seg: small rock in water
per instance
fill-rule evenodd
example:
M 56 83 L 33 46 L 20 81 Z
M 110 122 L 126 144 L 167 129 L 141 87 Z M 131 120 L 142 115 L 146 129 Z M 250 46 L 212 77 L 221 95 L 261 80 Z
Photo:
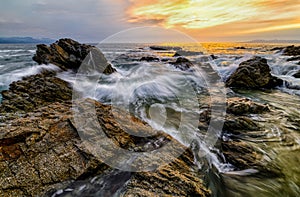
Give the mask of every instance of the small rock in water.
M 146 56 L 148 57 L 143 57 L 139 60 L 141 61 L 154 62 L 158 62 L 159 60 L 159 58 L 151 56 Z
M 235 98 L 228 98 L 227 101 L 227 113 L 230 113 L 235 115 L 252 114 L 257 114 L 265 112 L 269 112 L 270 110 L 268 106 L 269 105 L 265 105 L 254 102 L 249 99 L 245 98 L 233 97 Z
M 277 86 L 283 85 L 283 80 L 280 79 L 271 75 L 271 71 L 266 59 L 256 56 L 251 59 L 241 63 L 235 72 L 227 79 L 226 84 L 227 87 L 244 88 L 254 89 L 267 88 L 273 88 Z
M 158 46 L 150 46 L 149 48 L 153 50 L 158 50 L 162 51 L 167 50 L 166 48 Z
M 174 65 L 174 67 L 179 69 L 185 71 L 194 66 L 193 65 L 187 58 L 182 57 L 178 57 L 176 61 L 177 62 L 172 62 L 169 64 Z

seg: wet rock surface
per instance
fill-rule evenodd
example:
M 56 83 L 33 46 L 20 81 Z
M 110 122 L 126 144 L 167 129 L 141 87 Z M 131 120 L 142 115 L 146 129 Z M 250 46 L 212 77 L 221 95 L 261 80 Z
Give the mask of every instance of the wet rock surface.
M 228 98 L 227 101 L 227 113 L 234 114 L 234 115 L 253 114 L 259 114 L 265 112 L 269 112 L 270 110 L 268 106 L 254 102 L 252 100 L 245 98 L 234 97 L 232 98 Z
M 299 56 L 300 54 L 300 46 L 296 46 L 292 45 L 293 46 L 289 46 L 285 48 L 283 48 L 283 55 L 290 56 Z
M 226 81 L 226 87 L 243 88 L 255 89 L 266 88 L 273 88 L 277 86 L 283 85 L 283 81 L 280 79 L 271 75 L 271 71 L 266 59 L 264 58 L 258 57 L 256 56 L 251 59 L 241 63 L 237 69 Z
M 151 56 L 145 56 L 147 57 L 143 57 L 139 60 L 141 61 L 154 62 L 158 62 L 159 60 L 159 58 Z
M 178 57 L 175 62 L 174 62 L 169 63 L 175 67 L 175 68 L 185 71 L 191 68 L 192 66 L 193 68 L 193 64 L 186 58 L 182 57 Z
M 227 99 L 226 103 L 227 107 L 227 114 L 225 117 L 224 124 L 222 130 L 222 137 L 218 141 L 216 145 L 221 151 L 220 153 L 220 157 L 223 162 L 231 164 L 236 172 L 242 173 L 244 170 L 246 174 L 257 174 L 260 176 L 278 177 L 282 175 L 276 166 L 272 166 L 271 159 L 268 160 L 268 155 L 257 148 L 250 142 L 245 140 L 244 136 L 250 137 L 256 139 L 264 138 L 264 132 L 265 128 L 258 122 L 253 120 L 251 116 L 255 115 L 256 116 L 260 114 L 267 114 L 271 111 L 269 106 L 264 104 L 258 103 L 246 98 L 234 97 Z M 199 128 L 200 130 L 207 129 L 210 121 L 210 110 L 206 110 L 200 115 Z
M 88 146 L 79 136 L 72 116 L 71 103 L 67 102 L 55 103 L 36 109 L 31 112 L 24 114 L 1 114 L 1 122 L 0 131 L 1 137 L 0 162 L 2 186 L 0 192 L 1 196 L 8 196 L 15 194 L 30 196 L 41 195 L 50 190 L 56 190 L 70 184 L 70 180 L 76 180 L 82 177 L 94 176 L 109 168 L 104 162 L 90 153 Z M 193 155 L 189 152 L 185 152 L 182 157 L 177 159 L 171 164 L 162 166 L 152 173 L 136 173 L 131 177 L 130 182 L 124 190 L 125 196 L 131 196 L 143 191 L 149 191 L 153 187 L 148 183 L 156 184 L 152 192 L 163 195 L 168 194 L 192 194 L 198 196 L 208 196 L 209 192 L 203 185 L 202 180 L 193 163 Z M 148 151 L 158 146 L 162 146 L 173 139 L 169 136 L 159 132 L 155 137 L 143 138 L 129 135 L 123 128 L 129 129 L 133 132 L 138 132 L 142 131 L 152 135 L 154 131 L 145 123 L 135 118 L 134 120 L 134 124 L 122 125 L 115 120 L 115 117 L 130 118 L 134 118 L 122 111 L 114 111 L 114 116 L 111 113 L 111 107 L 102 104 L 90 99 L 89 99 L 77 105 L 82 106 L 95 106 L 96 110 L 96 118 L 107 137 L 116 142 L 120 147 L 134 151 Z M 108 151 L 104 153 L 105 158 L 115 157 L 114 152 Z M 90 137 L 98 133 L 96 131 L 90 130 Z M 164 157 L 171 157 L 172 148 Z M 94 125 L 85 124 L 85 129 L 89 127 L 92 129 Z M 176 147 L 180 146 L 183 147 L 180 143 L 175 141 Z M 175 187 L 179 182 L 181 179 L 181 187 Z M 85 115 L 90 116 L 89 112 Z M 161 162 L 156 165 L 160 166 Z
M 55 76 L 55 72 L 48 71 L 44 71 L 43 73 L 32 76 L 26 77 L 19 81 L 13 82 L 10 86 L 8 90 L 2 92 L 3 99 L 1 107 L 0 112 L 13 112 L 20 111 L 27 112 L 32 110 L 38 107 L 45 106 L 51 103 L 56 102 L 62 102 L 67 100 L 71 100 L 72 94 L 72 90 L 70 85 L 66 82 L 60 79 Z

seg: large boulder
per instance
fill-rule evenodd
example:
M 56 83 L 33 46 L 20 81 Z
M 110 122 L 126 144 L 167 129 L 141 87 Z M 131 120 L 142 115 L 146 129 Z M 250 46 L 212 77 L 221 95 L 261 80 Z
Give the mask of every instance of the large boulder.
M 243 88 L 255 89 L 266 88 L 273 88 L 277 86 L 279 86 L 283 84 L 283 80 L 280 79 L 271 75 L 271 71 L 268 64 L 267 63 L 267 59 L 256 56 L 251 59 L 241 63 L 237 69 L 226 81 L 226 86 L 228 87 Z
M 77 71 L 81 65 L 83 61 L 93 49 L 94 54 L 98 49 L 95 47 L 90 45 L 82 44 L 78 42 L 71 39 L 65 39 L 61 39 L 54 43 L 49 46 L 43 44 L 37 45 L 37 49 L 36 53 L 32 59 L 39 64 L 47 64 L 51 63 L 59 67 L 63 70 L 73 69 L 71 70 Z M 106 74 L 110 74 L 116 71 L 110 64 L 106 62 L 105 69 L 103 73 Z

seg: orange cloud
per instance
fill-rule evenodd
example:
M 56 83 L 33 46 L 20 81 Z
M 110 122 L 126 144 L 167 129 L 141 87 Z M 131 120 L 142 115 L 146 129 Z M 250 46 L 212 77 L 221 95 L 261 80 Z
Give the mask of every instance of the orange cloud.
M 159 0 L 130 0 L 131 4 L 127 11 L 128 22 L 133 23 L 159 25 L 168 28 L 173 28 L 173 27 L 190 31 L 213 28 L 219 26 L 223 27 L 222 33 L 228 33 L 232 32 L 242 34 L 288 29 L 295 29 L 300 28 L 300 17 L 299 13 L 300 7 L 300 0 L 222 0 L 218 1 L 214 0 L 175 0 L 171 1 Z

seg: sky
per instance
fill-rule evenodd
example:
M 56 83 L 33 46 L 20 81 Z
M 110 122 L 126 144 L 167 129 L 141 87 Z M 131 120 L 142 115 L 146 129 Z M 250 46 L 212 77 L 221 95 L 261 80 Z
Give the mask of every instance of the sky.
M 160 33 L 156 29 L 154 32 L 138 29 L 144 26 L 152 26 L 166 29 L 170 32 L 182 32 L 192 37 L 198 41 L 243 41 L 261 39 L 300 40 L 300 0 L 83 0 L 65 0 L 61 1 L 53 0 L 0 0 L 0 36 L 30 36 L 39 38 L 46 37 L 56 39 L 63 37 L 69 37 L 84 42 L 99 42 L 107 37 L 130 28 L 135 28 L 140 30 L 137 33 L 130 36 L 150 37 L 154 35 L 158 37 L 172 37 L 176 40 L 174 34 Z

